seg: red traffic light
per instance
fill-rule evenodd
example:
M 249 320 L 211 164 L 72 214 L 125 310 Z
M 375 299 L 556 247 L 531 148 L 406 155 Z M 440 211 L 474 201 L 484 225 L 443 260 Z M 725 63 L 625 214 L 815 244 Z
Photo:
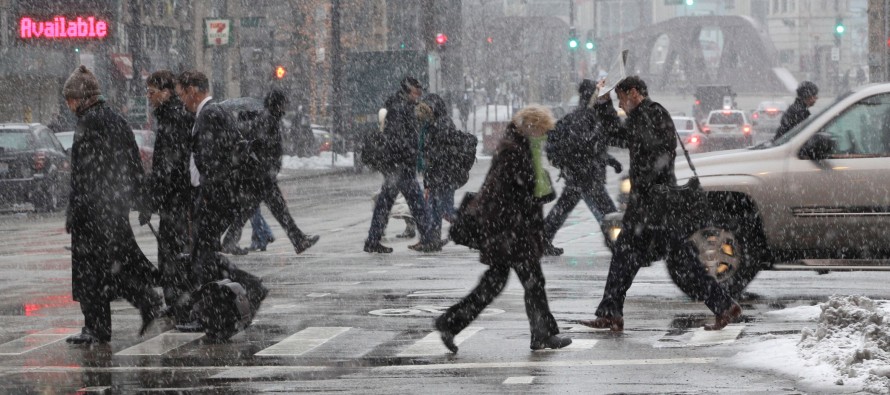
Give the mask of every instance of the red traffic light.
M 286 69 L 282 66 L 277 66 L 275 69 L 275 77 L 278 79 L 283 79 L 286 75 L 287 74 Z
M 493 39 L 490 35 L 488 38 L 487 36 L 487 43 L 491 44 L 493 43 Z M 887 41 L 890 42 L 890 40 Z
M 440 33 L 436 35 L 435 40 L 437 44 L 441 46 L 446 44 L 448 40 L 448 36 L 442 33 Z

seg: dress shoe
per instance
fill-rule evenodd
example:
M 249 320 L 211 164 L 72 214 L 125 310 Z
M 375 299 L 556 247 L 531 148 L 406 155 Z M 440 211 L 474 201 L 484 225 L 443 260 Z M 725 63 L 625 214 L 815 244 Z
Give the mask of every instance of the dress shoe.
M 396 235 L 396 238 L 404 238 L 408 239 L 413 238 L 416 236 L 416 232 L 412 229 L 406 229 L 403 233 Z
M 446 239 L 444 240 L 438 240 L 430 242 L 424 243 L 419 243 L 409 246 L 408 248 L 415 251 L 424 252 L 436 252 L 441 251 L 442 247 L 449 241 Z
M 711 325 L 705 325 L 704 329 L 709 331 L 716 330 L 720 330 L 724 328 L 729 324 L 737 320 L 741 316 L 742 312 L 741 306 L 734 302 L 729 308 L 720 314 L 716 315 L 715 323 Z
M 374 244 L 365 244 L 364 251 L 370 253 L 392 253 L 393 249 L 385 246 L 379 243 Z
M 237 246 L 233 246 L 229 245 L 231 246 L 223 246 L 221 252 L 225 254 L 236 255 L 246 255 L 248 254 L 248 250 Z
M 303 237 L 303 238 L 295 247 L 296 254 L 300 254 L 311 247 L 319 241 L 320 237 L 319 235 L 308 235 Z
M 449 351 L 455 354 L 458 352 L 458 346 L 454 343 L 454 339 L 455 335 L 451 332 L 447 330 L 440 330 L 440 337 L 443 343 Z
M 87 327 L 82 328 L 82 332 L 76 335 L 66 338 L 66 342 L 70 344 L 74 344 L 78 345 L 83 344 L 102 344 L 107 343 L 111 339 L 102 339 L 91 331 Z
M 543 252 L 545 256 L 559 256 L 563 255 L 564 251 L 562 248 L 560 248 L 556 247 L 551 244 L 549 244 L 545 247 Z
M 572 343 L 572 339 L 567 337 L 561 337 L 557 335 L 553 335 L 542 341 L 536 342 L 532 342 L 530 346 L 531 350 L 554 349 L 558 349 L 563 348 L 568 346 Z
M 204 330 L 203 325 L 196 320 L 194 321 L 175 325 L 176 330 L 180 332 L 185 332 L 189 333 L 196 332 L 203 332 Z
M 599 329 L 608 329 L 613 332 L 619 332 L 623 331 L 623 317 L 598 317 L 593 320 L 582 320 L 578 322 L 581 324 L 592 328 Z

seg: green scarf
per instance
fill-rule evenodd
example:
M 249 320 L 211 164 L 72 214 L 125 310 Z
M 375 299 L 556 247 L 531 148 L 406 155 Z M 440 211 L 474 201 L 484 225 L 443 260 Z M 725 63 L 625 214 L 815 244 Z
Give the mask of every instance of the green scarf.
M 547 137 L 545 135 L 538 137 L 526 137 L 528 138 L 532 156 L 532 160 L 535 176 L 535 180 L 534 197 L 539 198 L 546 196 L 552 193 L 552 188 L 549 175 L 543 166 L 542 159 L 542 149 Z

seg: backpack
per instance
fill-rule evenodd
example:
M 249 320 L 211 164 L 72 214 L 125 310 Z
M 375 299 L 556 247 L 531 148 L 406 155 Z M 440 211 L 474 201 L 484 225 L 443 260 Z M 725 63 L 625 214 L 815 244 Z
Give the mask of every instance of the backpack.
M 559 169 L 564 170 L 570 162 L 572 146 L 571 145 L 571 125 L 574 121 L 572 112 L 556 122 L 555 129 L 547 133 L 547 140 L 545 146 L 545 152 L 548 159 L 553 166 Z
M 370 128 L 361 135 L 360 161 L 372 169 L 382 172 L 386 172 L 392 169 L 392 162 L 387 154 L 385 137 L 383 133 L 373 128 Z
M 587 139 L 578 128 L 588 127 L 584 124 L 586 113 L 576 111 L 566 115 L 556 123 L 555 128 L 547 134 L 547 141 L 545 145 L 545 152 L 550 163 L 558 169 L 572 173 L 583 174 L 592 170 L 592 165 L 597 159 L 591 156 L 600 141 Z M 594 124 L 591 119 L 590 125 Z
M 458 188 L 466 184 L 469 178 L 469 173 L 476 161 L 476 151 L 478 139 L 474 134 L 461 131 L 456 131 L 455 136 L 456 148 L 453 152 L 456 154 L 454 159 L 455 169 L 454 179 L 455 183 L 454 187 Z

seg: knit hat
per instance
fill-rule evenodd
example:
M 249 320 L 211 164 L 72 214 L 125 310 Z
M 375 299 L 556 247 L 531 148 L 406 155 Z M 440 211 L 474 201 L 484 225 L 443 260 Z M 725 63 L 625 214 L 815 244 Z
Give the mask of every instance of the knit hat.
M 595 94 L 597 90 L 596 83 L 589 79 L 584 79 L 579 85 L 578 91 L 579 95 L 579 105 L 585 105 L 590 101 L 591 97 Z
M 98 80 L 93 73 L 88 70 L 83 64 L 75 69 L 66 81 L 64 85 L 62 93 L 64 98 L 82 99 L 97 96 L 101 94 Z

